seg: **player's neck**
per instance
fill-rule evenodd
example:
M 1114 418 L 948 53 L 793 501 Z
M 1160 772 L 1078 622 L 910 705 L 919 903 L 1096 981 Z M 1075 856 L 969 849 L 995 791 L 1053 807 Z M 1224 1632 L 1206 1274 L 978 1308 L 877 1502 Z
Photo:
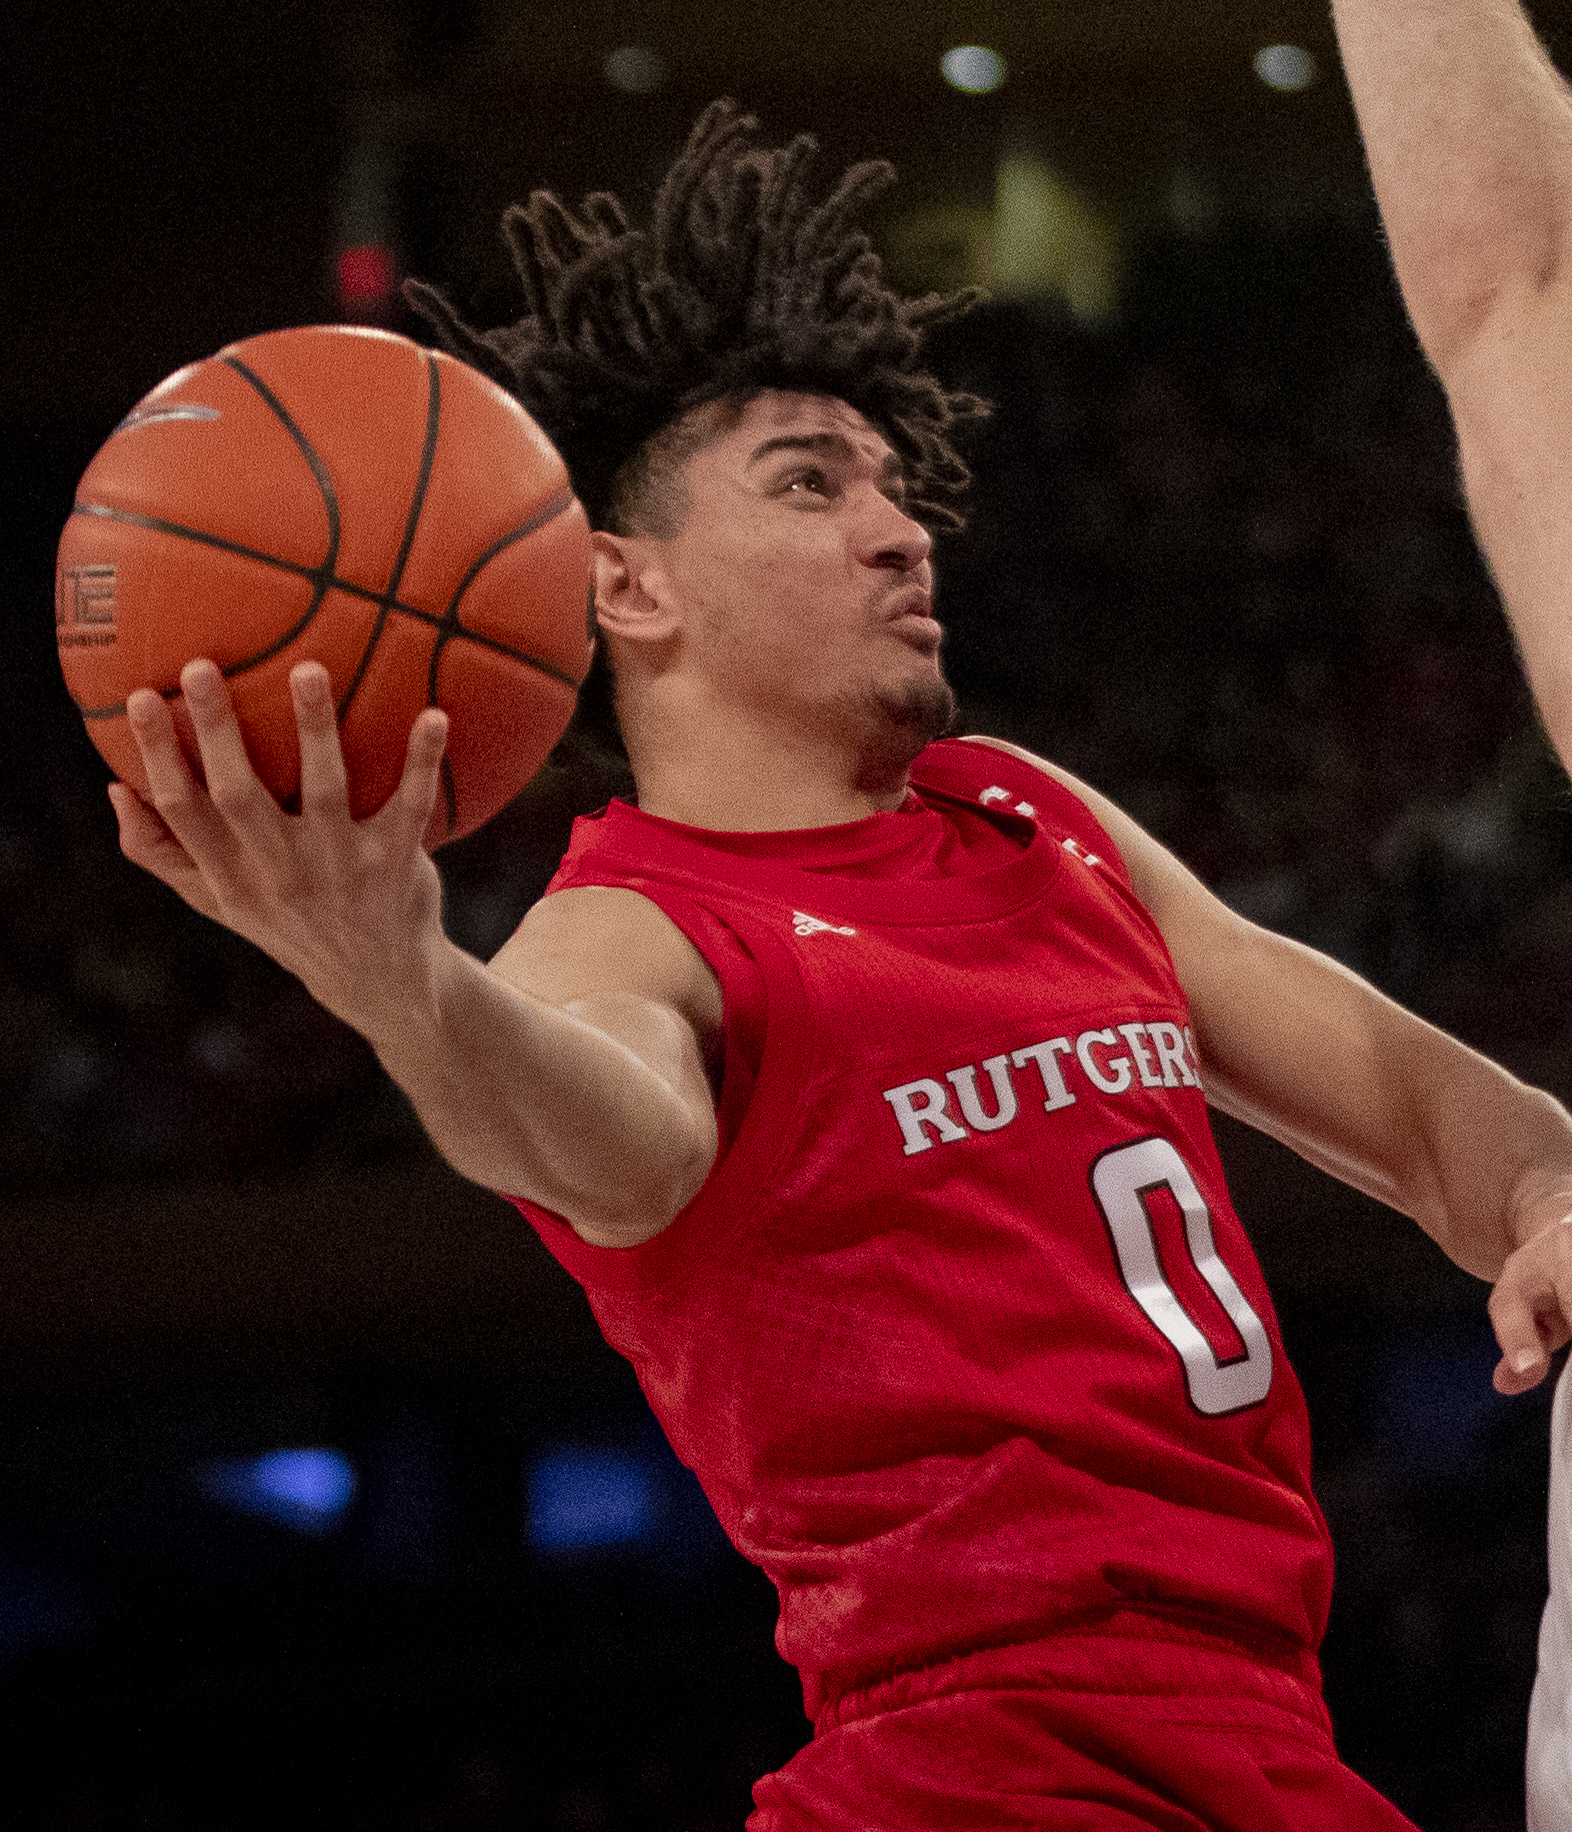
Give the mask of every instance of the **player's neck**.
M 642 810 L 659 817 L 717 831 L 768 832 L 839 825 L 900 807 L 908 791 L 909 759 L 905 756 L 869 757 L 868 750 L 826 733 L 793 729 L 789 726 L 726 720 L 705 722 L 703 728 L 664 732 L 634 729 L 626 733 Z

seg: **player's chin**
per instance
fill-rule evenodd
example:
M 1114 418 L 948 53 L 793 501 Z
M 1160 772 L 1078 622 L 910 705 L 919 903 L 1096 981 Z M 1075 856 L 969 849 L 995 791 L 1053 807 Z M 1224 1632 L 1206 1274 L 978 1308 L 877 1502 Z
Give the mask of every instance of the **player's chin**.
M 887 684 L 877 695 L 879 709 L 885 721 L 921 745 L 944 736 L 954 728 L 957 712 L 956 696 L 936 665 L 897 683 Z

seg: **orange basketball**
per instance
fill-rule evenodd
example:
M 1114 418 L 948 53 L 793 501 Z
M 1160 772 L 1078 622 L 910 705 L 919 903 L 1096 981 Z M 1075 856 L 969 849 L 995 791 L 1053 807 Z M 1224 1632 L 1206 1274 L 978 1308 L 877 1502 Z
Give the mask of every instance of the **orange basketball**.
M 192 759 L 195 739 L 177 686 L 184 663 L 209 656 L 224 672 L 257 773 L 287 808 L 299 794 L 299 757 L 287 675 L 296 662 L 314 658 L 327 668 L 338 710 L 354 816 L 373 813 L 398 786 L 411 722 L 429 704 L 450 713 L 450 738 L 429 843 L 452 839 L 484 823 L 527 783 L 564 730 L 588 664 L 589 530 L 560 457 L 518 401 L 465 364 L 385 331 L 335 326 L 280 331 L 242 341 L 168 378 L 133 409 L 88 466 L 60 543 L 55 584 L 60 666 L 93 741 L 119 777 L 145 795 L 148 789 L 124 710 L 129 692 L 148 685 L 167 696 Z

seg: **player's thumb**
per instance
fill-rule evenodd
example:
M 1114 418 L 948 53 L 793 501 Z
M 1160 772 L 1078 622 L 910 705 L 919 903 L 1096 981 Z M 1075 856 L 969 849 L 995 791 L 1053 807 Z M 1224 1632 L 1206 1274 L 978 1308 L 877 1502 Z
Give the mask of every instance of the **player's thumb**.
M 1504 1276 L 1493 1290 L 1488 1309 L 1502 1355 L 1492 1378 L 1498 1392 L 1509 1395 L 1524 1392 L 1542 1380 L 1549 1369 L 1549 1350 L 1536 1296 L 1542 1301 L 1551 1294 L 1535 1294 L 1513 1287 Z

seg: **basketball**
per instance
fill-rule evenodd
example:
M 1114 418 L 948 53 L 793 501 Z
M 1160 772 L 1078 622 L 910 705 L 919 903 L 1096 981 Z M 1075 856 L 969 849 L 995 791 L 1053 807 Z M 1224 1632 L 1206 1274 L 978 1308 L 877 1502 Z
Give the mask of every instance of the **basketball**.
M 469 366 L 383 330 L 333 326 L 278 331 L 241 341 L 167 378 L 126 416 L 87 467 L 57 552 L 56 619 L 61 670 L 90 736 L 117 776 L 146 797 L 149 791 L 124 708 L 132 690 L 152 686 L 170 700 L 187 754 L 197 763 L 193 730 L 179 693 L 180 668 L 205 655 L 223 671 L 256 772 L 287 809 L 297 805 L 300 762 L 287 674 L 304 659 L 325 665 L 337 707 L 354 818 L 373 814 L 399 785 L 411 722 L 429 704 L 449 713 L 450 735 L 428 845 L 456 838 L 483 824 L 527 784 L 563 732 L 588 665 L 589 530 L 561 458 L 518 401 Z

